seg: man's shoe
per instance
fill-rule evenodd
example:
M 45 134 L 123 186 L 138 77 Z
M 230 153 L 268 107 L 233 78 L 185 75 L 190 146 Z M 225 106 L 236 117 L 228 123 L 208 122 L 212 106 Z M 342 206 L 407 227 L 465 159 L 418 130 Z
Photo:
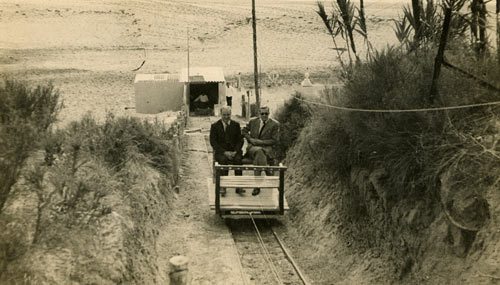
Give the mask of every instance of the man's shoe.
M 245 193 L 246 191 L 244 189 L 240 188 L 236 188 L 236 190 L 235 190 L 237 194 L 241 194 L 240 195 Z
M 220 196 L 224 197 L 226 194 L 226 189 L 225 188 L 221 188 L 220 191 Z
M 259 194 L 260 192 L 260 188 L 254 188 L 252 192 L 252 196 L 255 196 Z

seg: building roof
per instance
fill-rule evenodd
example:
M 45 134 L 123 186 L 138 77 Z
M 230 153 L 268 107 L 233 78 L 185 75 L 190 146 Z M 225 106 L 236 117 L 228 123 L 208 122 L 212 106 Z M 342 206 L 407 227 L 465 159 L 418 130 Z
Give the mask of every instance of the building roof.
M 141 81 L 168 81 L 179 82 L 179 74 L 136 74 L 135 78 L 134 83 Z
M 189 82 L 225 82 L 225 79 L 222 67 L 189 67 Z M 188 68 L 183 68 L 180 73 L 179 82 L 188 82 Z

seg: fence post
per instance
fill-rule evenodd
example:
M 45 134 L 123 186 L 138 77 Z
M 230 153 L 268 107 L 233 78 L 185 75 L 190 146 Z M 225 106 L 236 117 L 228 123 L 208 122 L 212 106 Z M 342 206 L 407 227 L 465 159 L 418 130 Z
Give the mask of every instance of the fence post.
M 248 121 L 251 117 L 251 109 L 250 94 L 250 90 L 247 90 L 247 104 L 246 109 L 247 107 L 246 112 L 246 120 Z
M 172 257 L 169 261 L 169 265 L 170 269 L 169 275 L 170 281 L 170 285 L 188 285 L 189 283 L 189 275 L 188 266 L 189 260 L 188 258 L 181 255 L 180 255 Z

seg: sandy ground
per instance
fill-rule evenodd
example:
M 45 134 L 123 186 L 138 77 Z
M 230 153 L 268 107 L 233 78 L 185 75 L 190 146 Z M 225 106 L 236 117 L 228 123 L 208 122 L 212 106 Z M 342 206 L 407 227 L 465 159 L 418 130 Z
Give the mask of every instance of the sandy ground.
M 122 116 L 132 113 L 123 109 L 134 106 L 133 80 L 136 73 L 178 73 L 180 69 L 187 66 L 188 45 L 191 66 L 221 66 L 229 77 L 239 72 L 250 74 L 253 70 L 253 60 L 251 14 L 250 2 L 223 0 L 168 1 L 152 0 L 120 1 L 116 0 L 98 1 L 84 1 L 4 0 L 0 6 L 0 70 L 4 77 L 39 83 L 51 80 L 61 91 L 65 106 L 59 118 L 63 125 L 90 112 L 102 119 L 108 111 Z M 259 69 L 263 72 L 285 73 L 291 70 L 305 71 L 324 70 L 336 65 L 330 37 L 326 34 L 322 22 L 315 13 L 315 1 L 283 1 L 257 0 Z M 372 1 L 366 3 L 370 37 L 375 47 L 382 47 L 396 42 L 390 21 L 397 16 L 403 1 Z M 290 88 L 279 92 L 264 92 L 264 100 L 277 100 L 276 94 L 289 94 Z M 144 65 L 136 72 L 130 71 L 140 66 L 144 60 Z
M 41 54 L 32 54 L 29 59 L 12 56 L 12 62 L 25 61 L 22 67 L 87 69 L 94 70 L 118 70 L 127 71 L 138 66 L 144 58 L 148 62 L 140 72 L 176 71 L 187 64 L 188 34 L 191 65 L 222 65 L 227 72 L 251 71 L 253 67 L 251 15 L 250 4 L 233 0 L 209 1 L 80 1 L 21 1 L 3 0 L 0 28 L 3 32 L 0 39 L 3 49 L 40 50 Z M 328 66 L 335 55 L 330 48 L 331 41 L 320 20 L 315 14 L 315 1 L 265 1 L 257 1 L 258 33 L 258 46 L 260 67 L 263 71 L 279 68 Z M 395 43 L 395 38 L 390 27 L 390 20 L 397 17 L 398 9 L 404 1 L 372 1 L 366 3 L 367 16 L 371 27 L 370 34 L 375 47 L 381 47 L 388 43 Z M 81 52 L 75 53 L 76 48 Z
M 172 1 L 150 0 L 73 0 L 69 1 L 59 0 L 4 0 L 0 4 L 0 74 L 4 77 L 31 81 L 35 83 L 52 81 L 61 91 L 65 105 L 59 119 L 63 125 L 90 111 L 102 119 L 108 111 L 120 115 L 131 114 L 123 108 L 134 106 L 133 81 L 136 73 L 178 73 L 180 69 L 186 67 L 188 51 L 191 66 L 221 66 L 229 78 L 239 72 L 246 74 L 253 72 L 253 54 L 251 12 L 251 3 L 237 0 L 178 0 Z M 338 64 L 331 40 L 317 14 L 316 0 L 257 0 L 256 4 L 258 41 L 258 63 L 260 72 L 283 75 L 292 71 L 301 73 L 318 71 L 326 73 Z M 405 0 L 365 0 L 369 39 L 374 48 L 378 49 L 397 43 L 393 30 L 392 20 L 397 19 L 401 13 L 401 7 L 409 2 Z M 280 100 L 292 92 L 294 88 L 262 90 L 264 103 Z M 356 35 L 357 46 L 361 54 L 367 49 L 362 38 Z M 332 4 L 325 0 L 325 5 L 328 9 Z M 140 66 L 144 60 L 144 65 L 137 71 L 132 71 Z

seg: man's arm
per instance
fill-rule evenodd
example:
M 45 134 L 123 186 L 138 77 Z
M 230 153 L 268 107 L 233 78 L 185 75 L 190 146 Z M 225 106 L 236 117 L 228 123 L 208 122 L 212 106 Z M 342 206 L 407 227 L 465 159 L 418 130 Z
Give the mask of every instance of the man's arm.
M 279 140 L 279 124 L 275 124 L 270 131 L 272 135 L 270 139 L 253 139 L 253 143 L 251 144 L 258 146 L 273 146 L 277 144 Z
M 241 154 L 242 153 L 242 149 L 244 142 L 242 132 L 242 130 L 238 122 L 237 124 L 237 137 L 238 139 L 235 148 L 236 148 L 236 152 Z
M 215 153 L 222 153 L 225 151 L 222 147 L 218 142 L 217 137 L 216 123 L 215 123 L 211 125 L 210 134 L 210 143 Z
M 197 98 L 192 101 L 194 102 L 198 102 L 200 100 L 200 96 L 197 97 Z
M 251 130 L 250 125 L 252 121 L 251 119 L 246 125 L 246 126 L 242 128 L 242 132 L 241 132 L 244 138 L 246 138 L 248 140 L 251 138 L 250 133 Z

